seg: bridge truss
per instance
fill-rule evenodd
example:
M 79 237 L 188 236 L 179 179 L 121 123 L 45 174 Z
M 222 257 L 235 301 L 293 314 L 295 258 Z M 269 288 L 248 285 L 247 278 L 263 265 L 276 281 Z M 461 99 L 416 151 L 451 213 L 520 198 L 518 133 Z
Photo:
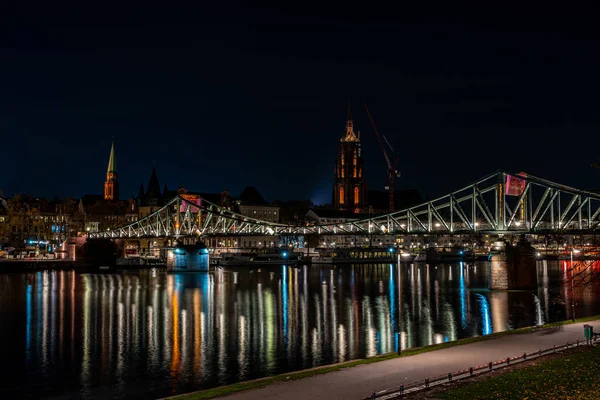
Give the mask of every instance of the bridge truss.
M 133 223 L 109 231 L 88 233 L 89 238 L 183 237 L 196 236 L 307 235 L 311 234 L 328 235 L 447 234 L 485 233 L 502 234 L 539 233 L 576 234 L 597 233 L 600 223 L 600 194 L 577 189 L 532 176 L 516 175 L 498 171 L 454 192 L 419 205 L 388 214 L 353 220 L 346 220 L 342 223 L 291 225 L 270 222 L 246 216 L 202 199 L 192 201 L 180 196 L 175 197 L 157 211 Z

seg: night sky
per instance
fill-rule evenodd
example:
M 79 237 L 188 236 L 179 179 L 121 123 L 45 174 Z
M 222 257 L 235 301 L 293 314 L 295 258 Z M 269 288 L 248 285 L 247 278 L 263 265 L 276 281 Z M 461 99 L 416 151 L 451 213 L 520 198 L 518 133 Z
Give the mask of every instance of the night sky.
M 426 10 L 378 7 L 371 2 L 337 4 L 302 2 L 302 10 L 284 2 L 260 9 L 222 1 L 224 9 L 208 8 L 201 2 L 193 9 L 155 7 L 148 2 L 139 7 L 81 2 L 79 8 L 42 8 L 29 4 L 26 9 L 3 9 L 0 16 L 0 186 L 8 196 L 21 191 L 40 196 L 80 196 L 85 193 L 102 193 L 111 140 L 115 138 L 121 197 L 130 197 L 142 182 L 146 186 L 154 164 L 162 187 L 166 180 L 172 190 L 183 183 L 189 190 L 211 192 L 227 188 L 236 196 L 245 186 L 256 186 L 267 200 L 309 198 L 318 203 L 330 202 L 334 160 L 344 130 L 348 100 L 352 104 L 356 127 L 361 130 L 369 189 L 383 189 L 386 183 L 386 165 L 362 104 L 366 100 L 381 133 L 385 134 L 400 156 L 398 188 L 416 188 L 430 198 L 461 187 L 496 170 L 521 171 L 581 188 L 600 188 L 600 170 L 589 166 L 600 159 L 598 134 L 600 126 L 600 37 L 596 11 L 586 10 L 503 8 L 442 8 L 429 3 Z

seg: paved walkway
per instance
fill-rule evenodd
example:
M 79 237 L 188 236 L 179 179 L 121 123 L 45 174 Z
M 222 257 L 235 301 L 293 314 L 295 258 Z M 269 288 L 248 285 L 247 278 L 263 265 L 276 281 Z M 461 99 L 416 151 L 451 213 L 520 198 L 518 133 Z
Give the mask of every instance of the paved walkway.
M 230 395 L 222 398 L 234 400 L 272 399 L 298 400 L 302 399 L 353 400 L 367 398 L 371 393 L 424 379 L 441 375 L 498 360 L 521 355 L 525 352 L 532 352 L 536 350 L 579 340 L 583 341 L 583 323 L 564 326 L 562 330 L 550 332 L 546 331 L 502 336 L 498 338 L 420 354 L 412 356 L 364 365 L 298 380 L 271 384 L 263 388 L 249 390 Z M 594 327 L 595 332 L 600 331 L 600 320 L 586 322 Z

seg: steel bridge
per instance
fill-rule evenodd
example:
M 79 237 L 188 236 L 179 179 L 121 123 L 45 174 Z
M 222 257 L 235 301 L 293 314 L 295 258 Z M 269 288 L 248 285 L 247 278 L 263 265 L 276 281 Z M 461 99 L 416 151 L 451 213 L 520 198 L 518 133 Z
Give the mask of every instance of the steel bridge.
M 270 222 L 243 215 L 200 198 L 192 200 L 186 199 L 184 195 L 173 198 L 157 211 L 133 223 L 109 231 L 88 233 L 88 238 L 131 238 L 211 236 L 292 235 L 332 235 L 443 234 L 471 234 L 476 233 L 509 234 L 533 233 L 582 234 L 598 233 L 600 221 L 600 194 L 574 188 L 529 175 L 508 173 L 504 171 L 497 171 L 457 191 L 413 207 L 387 214 L 333 224 L 318 224 L 290 225 Z

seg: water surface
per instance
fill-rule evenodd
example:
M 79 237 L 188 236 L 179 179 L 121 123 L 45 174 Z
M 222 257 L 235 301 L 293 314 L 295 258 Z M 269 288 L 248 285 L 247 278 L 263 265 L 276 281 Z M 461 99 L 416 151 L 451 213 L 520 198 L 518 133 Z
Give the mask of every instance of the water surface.
M 214 274 L 193 273 L 169 274 L 159 269 L 122 272 L 115 274 L 81 274 L 70 271 L 55 271 L 0 275 L 0 342 L 3 364 L 0 380 L 0 397 L 123 398 L 153 398 L 388 352 L 543 323 L 571 317 L 571 296 L 568 266 L 563 262 L 541 262 L 538 267 L 539 290 L 527 292 L 488 291 L 488 263 L 437 265 L 380 265 L 238 268 L 227 268 Z M 576 286 L 577 317 L 600 314 L 600 286 Z

